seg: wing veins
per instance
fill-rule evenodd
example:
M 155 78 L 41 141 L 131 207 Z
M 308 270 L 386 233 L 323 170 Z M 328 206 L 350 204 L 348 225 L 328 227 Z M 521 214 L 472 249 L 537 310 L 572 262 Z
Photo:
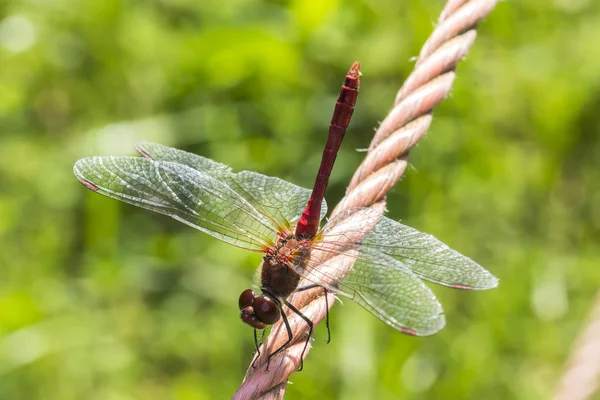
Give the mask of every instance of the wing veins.
M 238 198 L 242 204 L 241 205 L 231 202 L 229 198 L 225 196 L 219 191 L 206 185 L 198 185 L 197 182 L 191 181 L 192 184 L 228 204 L 234 208 L 228 215 L 236 211 L 240 211 L 247 216 L 250 220 L 258 223 L 262 226 L 275 234 L 273 227 L 267 224 L 262 220 L 258 218 L 244 207 L 248 207 L 259 215 L 261 215 L 247 200 L 240 196 Z M 228 222 L 232 225 L 241 233 L 250 233 L 250 230 L 248 230 L 242 226 L 240 226 L 233 222 Z M 236 192 L 231 187 L 224 182 L 211 177 L 210 178 L 224 185 L 235 194 Z M 255 228 L 251 231 L 251 234 L 257 237 L 265 235 Z M 205 174 L 201 171 L 195 170 L 196 172 Z M 224 219 L 224 218 L 219 216 L 219 218 Z M 246 227 L 250 229 L 250 226 Z M 213 213 L 214 215 L 218 215 Z
M 92 157 L 80 160 L 84 167 L 77 167 L 77 175 L 82 179 L 98 184 L 100 193 L 112 198 L 168 216 L 214 237 L 237 247 L 247 248 L 249 250 L 262 252 L 262 248 L 257 248 L 258 244 L 262 247 L 269 245 L 239 234 L 239 229 L 234 229 L 201 216 L 196 213 L 192 214 L 184 209 L 173 203 L 173 198 L 164 192 L 155 189 L 151 182 L 142 174 L 134 172 L 142 180 L 135 180 L 130 172 L 120 167 L 116 161 L 121 160 L 128 163 L 139 159 L 152 164 L 158 164 L 156 161 L 134 157 Z M 97 173 L 110 175 L 109 181 L 113 181 L 126 188 L 131 194 L 113 190 L 106 184 L 97 182 L 105 179 Z M 224 237 L 247 244 L 250 248 L 245 247 L 225 239 Z M 85 176 L 87 172 L 97 176 L 98 180 Z M 143 188 L 131 184 L 131 179 L 141 184 Z M 137 165 L 128 165 L 132 170 L 137 171 Z M 193 222 L 195 220 L 208 226 L 204 227 Z M 148 195 L 158 200 L 147 200 Z M 172 189 L 166 184 L 170 193 Z M 210 229 L 211 226 L 218 229 Z M 163 180 L 162 176 L 158 177 Z M 94 166 L 100 169 L 95 169 Z
M 287 227 L 282 227 L 277 220 L 272 214 L 271 216 L 271 211 L 267 211 L 264 205 L 253 196 L 245 189 L 234 179 L 233 180 L 240 191 L 244 193 L 244 196 L 240 196 L 245 199 L 248 198 L 253 200 L 253 204 L 260 206 L 260 211 L 254 207 L 260 214 L 267 218 L 276 227 L 278 231 L 282 231 Z M 232 174 L 233 177 L 237 177 L 240 173 Z

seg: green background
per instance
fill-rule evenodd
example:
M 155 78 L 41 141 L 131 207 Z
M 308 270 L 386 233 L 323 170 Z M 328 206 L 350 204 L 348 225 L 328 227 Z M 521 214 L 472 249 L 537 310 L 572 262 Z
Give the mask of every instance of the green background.
M 147 140 L 189 150 L 231 166 L 277 176 L 307 188 L 312 185 L 333 106 L 344 75 L 353 61 L 360 59 L 364 76 L 357 108 L 333 174 L 327 198 L 332 207 L 340 199 L 371 138 L 375 127 L 384 117 L 444 5 L 442 1 L 196 0 L 121 1 L 113 0 L 10 0 L 0 3 L 0 399 L 176 399 L 181 400 L 229 398 L 240 383 L 253 353 L 252 331 L 239 321 L 238 293 L 251 286 L 260 255 L 230 247 L 174 221 L 88 192 L 72 176 L 72 164 L 83 155 L 132 155 L 135 141 Z M 388 216 L 432 234 L 483 265 L 500 279 L 500 288 L 483 293 L 432 287 L 446 309 L 447 327 L 434 337 L 414 338 L 399 334 L 354 304 L 336 305 L 331 313 L 333 342 L 325 345 L 325 328 L 320 326 L 304 371 L 293 375 L 286 394 L 288 399 L 393 399 L 398 398 L 549 399 L 579 329 L 583 328 L 600 280 L 600 170 L 598 166 L 600 119 L 600 3 L 590 0 L 535 1 L 502 3 L 480 24 L 474 49 L 460 65 L 453 92 L 436 110 L 429 134 L 411 154 L 411 167 L 388 197 Z

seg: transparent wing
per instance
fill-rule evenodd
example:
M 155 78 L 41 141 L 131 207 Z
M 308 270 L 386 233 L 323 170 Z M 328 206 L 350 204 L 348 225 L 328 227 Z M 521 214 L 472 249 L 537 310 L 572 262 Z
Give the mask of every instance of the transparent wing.
M 277 228 L 247 201 L 226 184 L 203 172 L 179 163 L 159 161 L 138 157 L 89 157 L 77 161 L 74 167 L 74 174 L 86 187 L 103 195 L 153 211 L 167 215 L 221 240 L 239 247 L 259 251 L 272 244 L 277 238 Z
M 144 157 L 159 161 L 167 161 L 186 165 L 196 170 L 203 172 L 228 185 L 256 209 L 272 221 L 280 231 L 292 229 L 291 223 L 298 220 L 308 201 L 311 191 L 292 184 L 279 178 L 266 176 L 255 172 L 245 171 L 234 174 L 229 167 L 198 155 L 158 144 L 146 142 L 136 143 L 136 150 Z M 322 202 L 321 218 L 326 215 L 327 209 L 325 201 Z
M 355 262 L 352 268 L 335 286 L 324 285 L 335 292 L 350 298 L 387 324 L 405 334 L 423 336 L 434 334 L 443 328 L 445 323 L 442 307 L 431 290 L 413 273 L 391 257 L 371 249 L 362 249 L 358 251 L 348 250 L 341 255 Z M 340 266 L 332 259 L 318 266 L 312 262 L 303 270 L 301 275 L 312 282 L 319 284 L 332 280 L 331 274 L 339 275 L 331 270 Z
M 220 180 L 233 174 L 231 168 L 225 165 L 204 157 L 199 156 L 195 154 L 179 150 L 155 143 L 145 142 L 140 142 L 135 144 L 135 148 L 140 154 L 146 158 L 158 161 L 167 161 L 185 165 L 208 174 Z
M 430 234 L 423 233 L 413 228 L 401 224 L 388 218 L 383 217 L 376 226 L 375 230 L 362 241 L 362 247 L 376 250 L 393 258 L 411 270 L 419 277 L 435 283 L 456 288 L 481 290 L 495 288 L 498 284 L 498 279 L 478 264 L 469 258 L 450 248 Z
M 353 208 L 340 213 L 327 223 L 318 241 L 314 242 L 310 260 L 305 267 L 295 267 L 296 272 L 312 282 L 322 285 L 351 298 L 388 324 L 404 333 L 415 335 L 430 335 L 441 329 L 445 323 L 441 307 L 434 295 L 419 278 L 423 278 L 452 287 L 467 289 L 473 288 L 484 289 L 497 286 L 497 279 L 482 267 L 448 247 L 430 235 L 422 233 L 379 215 L 376 211 L 366 208 Z M 353 263 L 352 268 L 346 273 L 348 265 Z M 376 226 L 370 231 L 365 227 Z

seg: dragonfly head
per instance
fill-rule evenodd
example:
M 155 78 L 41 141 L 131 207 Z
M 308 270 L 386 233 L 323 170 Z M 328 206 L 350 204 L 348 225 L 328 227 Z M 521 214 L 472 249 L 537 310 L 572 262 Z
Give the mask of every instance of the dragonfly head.
M 241 313 L 241 320 L 255 329 L 264 329 L 267 325 L 271 325 L 277 322 L 281 316 L 281 312 L 276 300 L 263 293 L 259 296 L 257 296 L 252 289 L 247 289 L 241 293 L 239 300 L 239 305 Z

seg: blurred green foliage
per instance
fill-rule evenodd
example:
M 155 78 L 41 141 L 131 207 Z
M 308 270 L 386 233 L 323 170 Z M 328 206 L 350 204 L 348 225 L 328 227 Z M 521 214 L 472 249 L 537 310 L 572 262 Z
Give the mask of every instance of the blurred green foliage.
M 327 198 L 334 206 L 364 154 L 354 150 L 367 147 L 376 124 L 387 114 L 399 85 L 412 69 L 410 57 L 417 54 L 444 5 L 441 1 L 198 0 L 158 0 L 142 2 L 110 0 L 10 0 L 0 3 L 0 399 L 171 399 L 184 400 L 228 398 L 240 383 L 253 351 L 252 332 L 238 320 L 237 296 L 250 285 L 261 256 L 234 249 L 174 221 L 89 193 L 72 176 L 73 161 L 87 155 L 131 154 L 134 141 L 149 140 L 195 152 L 233 167 L 275 175 L 308 188 L 312 184 L 331 112 L 345 72 L 354 60 L 361 60 L 364 75 L 356 113 L 334 172 Z M 318 327 L 314 347 L 302 373 L 293 375 L 287 399 L 404 399 L 421 398 L 548 399 L 579 329 L 583 326 L 600 281 L 600 170 L 596 161 L 600 150 L 600 4 L 591 0 L 536 1 L 503 3 L 480 25 L 476 45 L 459 69 L 453 93 L 436 111 L 430 134 L 410 156 L 413 167 L 388 197 L 389 216 L 433 234 L 486 267 L 501 280 L 498 290 L 472 293 L 433 287 L 446 311 L 448 326 L 432 338 L 409 338 L 394 331 L 353 303 L 333 308 L 331 345 L 324 345 L 325 327 Z

